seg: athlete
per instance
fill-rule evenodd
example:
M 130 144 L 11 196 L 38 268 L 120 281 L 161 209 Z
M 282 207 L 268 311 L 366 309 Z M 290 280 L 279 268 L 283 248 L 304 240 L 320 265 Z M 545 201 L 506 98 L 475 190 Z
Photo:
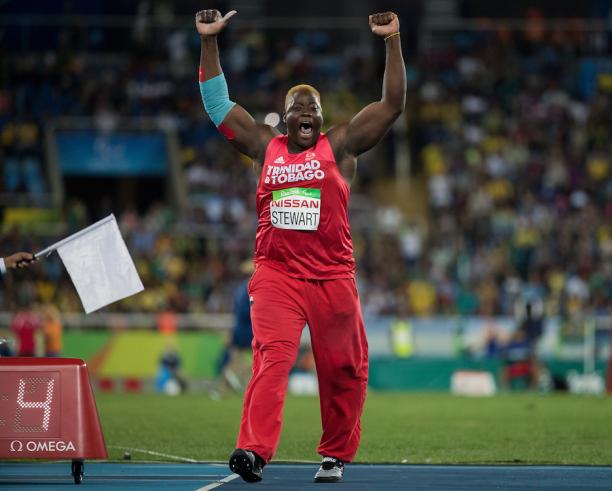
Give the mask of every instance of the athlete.
M 253 334 L 253 375 L 245 395 L 237 446 L 229 460 L 230 469 L 249 482 L 261 481 L 263 467 L 272 459 L 278 444 L 289 372 L 296 361 L 302 329 L 308 323 L 317 371 L 323 432 L 317 451 L 324 459 L 315 476 L 315 482 L 336 482 L 342 480 L 345 464 L 354 459 L 360 440 L 360 420 L 366 393 L 368 365 L 367 342 L 355 280 L 355 264 L 347 213 L 350 185 L 356 171 L 357 156 L 378 143 L 404 109 L 406 88 L 405 69 L 401 51 L 399 21 L 394 12 L 379 13 L 369 16 L 369 24 L 373 33 L 385 40 L 386 60 L 381 99 L 367 106 L 351 119 L 324 132 L 320 93 L 310 85 L 296 85 L 286 95 L 283 119 L 288 130 L 285 136 L 266 124 L 257 123 L 245 109 L 231 101 L 219 59 L 217 36 L 237 12 L 232 10 L 223 17 L 218 10 L 204 10 L 196 13 L 196 27 L 201 37 L 200 87 L 205 110 L 225 138 L 241 152 L 251 157 L 259 180 L 256 196 L 258 217 L 255 251 L 255 269 L 249 284 Z

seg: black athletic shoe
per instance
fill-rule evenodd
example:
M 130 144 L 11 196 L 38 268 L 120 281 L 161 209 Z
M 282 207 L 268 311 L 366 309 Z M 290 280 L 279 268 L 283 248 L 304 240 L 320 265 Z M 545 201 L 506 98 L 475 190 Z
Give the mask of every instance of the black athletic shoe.
M 235 449 L 231 455 L 229 461 L 229 467 L 231 471 L 241 476 L 244 481 L 251 482 L 257 482 L 262 480 L 262 473 L 264 462 L 258 455 L 251 451 L 240 449 Z
M 327 483 L 338 482 L 343 480 L 344 464 L 341 460 L 331 457 L 324 457 L 320 467 L 315 476 L 314 482 L 319 482 Z

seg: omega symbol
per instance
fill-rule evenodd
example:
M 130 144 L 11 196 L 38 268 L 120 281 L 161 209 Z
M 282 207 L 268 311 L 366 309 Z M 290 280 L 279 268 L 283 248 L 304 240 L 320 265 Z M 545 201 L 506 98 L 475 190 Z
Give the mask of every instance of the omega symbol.
M 15 440 L 11 442 L 10 446 L 10 450 L 13 452 L 21 452 L 23 448 L 23 444 L 21 441 Z

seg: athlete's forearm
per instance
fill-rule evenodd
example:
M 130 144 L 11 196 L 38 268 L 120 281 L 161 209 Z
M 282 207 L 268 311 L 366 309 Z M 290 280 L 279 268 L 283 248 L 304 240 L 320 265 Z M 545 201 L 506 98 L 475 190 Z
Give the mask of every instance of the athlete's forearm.
M 219 128 L 226 117 L 235 105 L 235 103 L 229 99 L 229 93 L 226 81 L 221 69 L 219 58 L 216 35 L 212 36 L 201 36 L 201 51 L 199 75 L 199 85 L 203 103 L 207 113 L 215 125 Z M 235 136 L 233 131 L 222 131 L 228 139 L 232 140 Z
M 211 36 L 201 36 L 200 72 L 200 82 L 203 82 L 212 78 L 222 73 L 219 56 L 217 41 L 217 35 Z
M 250 114 L 231 100 L 230 101 L 228 87 L 220 63 L 216 34 L 209 36 L 201 36 L 201 48 L 199 82 L 202 99 L 207 114 L 218 129 L 238 150 L 255 159 L 260 160 L 265 152 L 266 143 L 274 136 L 273 130 L 265 125 L 258 125 Z
M 386 59 L 382 95 L 382 102 L 389 106 L 399 114 L 404 110 L 406 94 L 406 75 L 404 62 L 402 54 L 400 35 L 395 35 L 385 40 L 386 54 Z

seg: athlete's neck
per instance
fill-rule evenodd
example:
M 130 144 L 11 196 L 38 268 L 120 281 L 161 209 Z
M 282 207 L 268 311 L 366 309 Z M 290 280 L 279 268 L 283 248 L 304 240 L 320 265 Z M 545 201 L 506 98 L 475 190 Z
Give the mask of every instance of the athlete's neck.
M 287 145 L 288 153 L 291 154 L 298 154 L 306 151 L 311 149 L 315 147 L 321 135 L 321 133 L 319 133 L 311 146 L 307 147 L 302 147 L 297 144 L 293 142 L 289 137 L 287 141 Z

